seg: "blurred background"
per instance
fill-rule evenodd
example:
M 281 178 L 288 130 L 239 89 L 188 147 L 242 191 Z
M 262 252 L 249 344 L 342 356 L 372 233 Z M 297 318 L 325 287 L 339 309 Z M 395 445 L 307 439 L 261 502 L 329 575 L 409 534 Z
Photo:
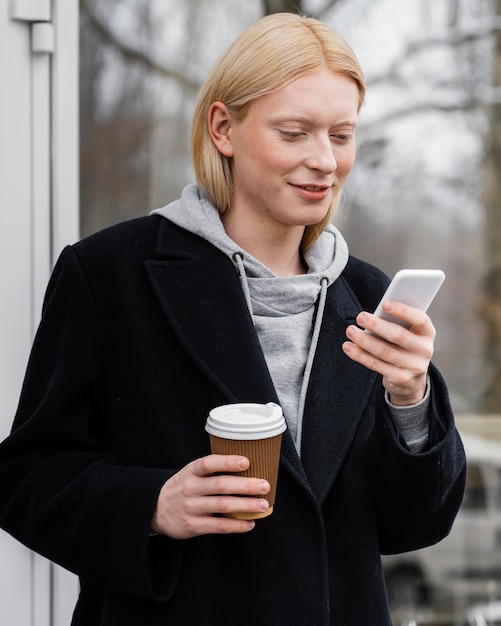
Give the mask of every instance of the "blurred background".
M 501 403 L 501 274 L 501 213 L 499 209 L 500 95 L 497 77 L 501 70 L 501 58 L 496 55 L 500 39 L 498 5 L 492 0 L 318 0 L 297 1 L 227 0 L 200 1 L 80 0 L 80 219 L 82 236 L 122 219 L 141 215 L 178 197 L 183 186 L 193 180 L 189 150 L 189 129 L 196 92 L 216 58 L 241 30 L 267 12 L 292 10 L 317 16 L 339 32 L 353 47 L 367 76 L 368 94 L 357 133 L 358 158 L 336 220 L 347 237 L 352 253 L 375 263 L 390 274 L 403 267 L 441 267 L 448 277 L 431 313 L 439 331 L 436 362 L 446 374 L 457 411 L 497 413 Z
M 78 73 L 70 79 L 78 82 L 76 149 L 78 153 L 77 187 L 72 206 L 78 224 L 65 231 L 70 239 L 84 236 L 116 222 L 142 215 L 177 198 L 185 185 L 193 180 L 189 149 L 190 122 L 197 92 L 211 66 L 230 41 L 253 21 L 268 13 L 283 11 L 301 12 L 320 18 L 341 34 L 353 47 L 367 76 L 367 96 L 357 132 L 358 158 L 334 221 L 347 238 L 351 253 L 377 265 L 391 275 L 401 268 L 442 268 L 447 278 L 430 311 L 438 333 L 434 360 L 447 379 L 470 463 L 467 495 L 450 537 L 438 546 L 407 555 L 383 557 L 395 624 L 501 624 L 501 291 L 501 0 L 182 0 L 68 0 L 75 5 L 74 27 L 78 42 Z M 46 624 L 63 626 L 57 615 L 57 577 L 51 567 L 48 586 L 52 611 Z M 64 241 L 58 232 L 50 234 L 52 263 Z M 47 212 L 58 198 L 52 187 Z M 52 7 L 57 17 L 61 1 L 53 0 Z M 47 69 L 53 83 L 58 69 Z M 26 622 L 4 622 L 22 626 Z
M 119 220 L 143 214 L 178 197 L 183 185 L 193 180 L 189 151 L 189 126 L 196 92 L 216 58 L 243 28 L 266 13 L 281 11 L 301 12 L 319 17 L 351 43 L 366 73 L 368 93 L 357 132 L 358 158 L 335 221 L 347 238 L 352 253 L 378 265 L 392 276 L 401 267 L 441 267 L 448 277 L 430 312 L 438 330 L 435 361 L 447 378 L 470 462 L 467 497 L 449 538 L 436 547 L 415 553 L 384 558 L 388 589 L 396 624 L 436 623 L 501 623 L 501 429 L 498 415 L 501 411 L 501 1 L 487 0 L 393 0 L 214 1 L 160 2 L 100 0 L 82 0 L 80 30 L 80 177 L 81 234 L 86 234 Z

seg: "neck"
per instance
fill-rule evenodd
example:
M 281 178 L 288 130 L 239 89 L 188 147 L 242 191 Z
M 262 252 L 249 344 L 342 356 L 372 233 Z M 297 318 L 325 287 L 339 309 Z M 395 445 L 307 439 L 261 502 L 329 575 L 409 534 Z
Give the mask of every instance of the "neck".
M 300 246 L 305 227 L 297 227 L 279 235 L 275 233 L 264 233 L 248 228 L 237 222 L 227 218 L 225 213 L 222 217 L 225 230 L 229 237 L 245 251 L 261 262 L 277 276 L 290 276 L 306 274 L 308 268 L 300 252 Z
M 277 254 L 275 250 L 271 250 L 268 254 L 264 253 L 260 256 L 250 250 L 249 253 L 260 261 L 275 274 L 282 277 L 300 275 L 307 273 L 308 267 L 302 256 L 297 252 L 289 259 Z

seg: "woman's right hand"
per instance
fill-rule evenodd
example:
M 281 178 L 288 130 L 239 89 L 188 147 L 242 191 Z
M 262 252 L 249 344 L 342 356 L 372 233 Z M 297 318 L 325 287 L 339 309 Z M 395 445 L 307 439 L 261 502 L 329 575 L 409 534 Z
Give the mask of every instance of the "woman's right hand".
M 256 522 L 217 516 L 236 512 L 261 513 L 267 510 L 269 505 L 266 499 L 246 496 L 263 496 L 269 492 L 271 486 L 265 479 L 232 475 L 228 473 L 245 471 L 249 466 L 249 461 L 246 457 L 230 455 L 209 455 L 192 461 L 165 482 L 160 492 L 151 527 L 152 532 L 178 539 L 183 539 L 208 534 L 244 533 L 253 529 Z

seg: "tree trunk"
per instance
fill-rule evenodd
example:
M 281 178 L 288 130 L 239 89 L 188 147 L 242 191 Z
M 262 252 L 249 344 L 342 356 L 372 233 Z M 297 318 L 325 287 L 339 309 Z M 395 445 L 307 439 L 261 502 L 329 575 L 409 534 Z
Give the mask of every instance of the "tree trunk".
M 264 11 L 266 15 L 283 12 L 289 12 L 298 14 L 302 14 L 301 5 L 302 4 L 301 0 L 263 0 L 264 7 Z
M 491 106 L 489 131 L 486 136 L 484 162 L 485 245 L 485 271 L 484 294 L 479 313 L 485 324 L 484 364 L 485 370 L 485 388 L 481 408 L 482 413 L 501 413 L 501 103 L 495 101 Z M 493 90 L 500 89 L 501 85 L 501 31 L 497 30 L 495 36 L 493 66 Z M 494 4 L 498 20 L 501 15 L 501 0 L 495 0 Z M 466 360 L 464 366 L 468 367 Z

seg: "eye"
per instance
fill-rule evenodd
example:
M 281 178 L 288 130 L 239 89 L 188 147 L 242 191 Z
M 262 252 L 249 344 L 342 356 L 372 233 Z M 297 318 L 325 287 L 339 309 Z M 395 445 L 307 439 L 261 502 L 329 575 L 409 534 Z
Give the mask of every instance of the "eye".
M 286 140 L 291 141 L 295 140 L 302 136 L 303 132 L 299 130 L 282 130 L 280 131 L 282 135 Z
M 344 144 L 350 142 L 354 136 L 350 133 L 334 133 L 336 134 L 331 134 L 331 139 L 336 142 L 339 143 Z
M 345 144 L 349 143 L 354 140 L 355 132 L 355 127 L 351 125 L 346 125 L 332 126 L 330 136 L 332 141 L 341 144 Z

